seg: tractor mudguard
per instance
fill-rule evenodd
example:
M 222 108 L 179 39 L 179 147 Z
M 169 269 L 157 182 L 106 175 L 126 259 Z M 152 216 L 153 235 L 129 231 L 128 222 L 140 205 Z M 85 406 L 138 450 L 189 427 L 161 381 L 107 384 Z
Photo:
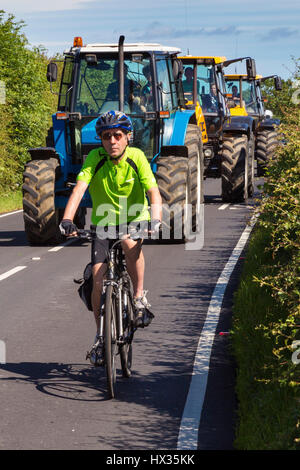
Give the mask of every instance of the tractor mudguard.
M 164 145 L 179 146 L 184 146 L 187 128 L 191 117 L 195 115 L 195 110 L 180 110 L 176 111 L 173 124 L 172 134 L 169 142 L 164 141 Z
M 189 157 L 188 152 L 188 148 L 184 145 L 172 145 L 168 146 L 165 146 L 161 147 L 160 157 L 167 157 L 171 155 L 178 157 L 183 157 L 187 158 Z
M 252 131 L 253 127 L 253 118 L 249 116 L 234 116 L 225 122 L 223 129 L 225 132 L 234 131 L 234 132 L 249 133 Z
M 272 119 L 264 118 L 259 124 L 259 130 L 263 130 L 264 129 L 269 130 L 273 129 L 281 124 L 279 119 Z
M 53 158 L 59 161 L 60 163 L 60 158 L 55 149 L 56 148 L 50 147 L 40 147 L 36 148 L 31 148 L 27 150 L 30 154 L 32 160 L 50 160 L 48 159 Z

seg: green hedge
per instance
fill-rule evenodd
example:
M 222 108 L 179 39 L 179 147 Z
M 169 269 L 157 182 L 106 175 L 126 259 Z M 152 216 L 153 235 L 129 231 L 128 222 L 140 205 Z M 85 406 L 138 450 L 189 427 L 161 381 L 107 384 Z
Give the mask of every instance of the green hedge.
M 276 159 L 269 165 L 261 202 L 258 208 L 260 215 L 248 248 L 239 288 L 235 295 L 232 340 L 238 368 L 237 377 L 237 392 L 239 403 L 239 416 L 236 440 L 236 448 L 249 450 L 258 449 L 300 449 L 300 365 L 292 361 L 293 343 L 300 340 L 300 253 L 300 211 L 299 207 L 300 195 L 300 110 L 293 108 L 286 117 L 287 123 L 281 127 L 281 131 L 286 140 L 285 145 L 279 150 Z
M 48 60 L 45 49 L 39 48 L 30 48 L 27 40 L 22 31 L 25 23 L 16 21 L 14 16 L 0 9 L 0 80 L 5 83 L 6 96 L 5 103 L 0 105 L 0 187 L 1 193 L 15 190 L 20 186 L 24 164 L 29 158 L 28 148 L 37 146 L 44 145 L 47 131 L 51 124 L 51 116 L 56 107 L 57 97 L 51 94 L 46 77 L 46 71 Z

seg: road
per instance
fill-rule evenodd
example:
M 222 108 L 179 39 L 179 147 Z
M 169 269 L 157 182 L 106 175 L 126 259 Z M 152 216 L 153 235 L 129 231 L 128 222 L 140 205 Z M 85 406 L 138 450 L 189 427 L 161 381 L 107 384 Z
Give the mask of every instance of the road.
M 113 400 L 107 400 L 105 375 L 103 368 L 93 368 L 84 357 L 94 338 L 95 330 L 92 313 L 85 310 L 73 279 L 80 277 L 90 255 L 90 244 L 78 242 L 54 249 L 50 247 L 30 247 L 25 239 L 22 211 L 0 218 L 0 340 L 5 352 L 6 363 L 0 364 L 0 398 L 1 402 L 0 449 L 25 450 L 74 450 L 131 450 L 176 449 L 183 413 L 191 383 L 191 376 L 199 338 L 206 319 L 211 297 L 219 277 L 242 233 L 251 214 L 251 205 L 223 205 L 220 196 L 220 181 L 208 179 L 205 183 L 205 245 L 200 251 L 185 251 L 183 245 L 145 245 L 146 271 L 145 285 L 155 318 L 149 327 L 136 332 L 133 350 L 133 373 L 130 379 L 122 378 L 119 372 L 117 380 L 117 397 Z M 234 392 L 235 380 L 234 362 L 230 354 L 229 337 L 218 333 L 230 330 L 232 295 L 237 286 L 242 260 L 239 260 L 227 286 L 210 356 L 208 378 L 196 445 L 199 450 L 233 449 L 236 404 Z

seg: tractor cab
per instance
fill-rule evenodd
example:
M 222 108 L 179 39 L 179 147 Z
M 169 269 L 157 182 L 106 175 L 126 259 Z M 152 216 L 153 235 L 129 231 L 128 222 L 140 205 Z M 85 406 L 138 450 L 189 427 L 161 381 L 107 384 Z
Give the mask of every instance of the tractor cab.
M 209 137 L 215 136 L 221 129 L 223 120 L 230 116 L 226 104 L 226 92 L 222 66 L 223 62 L 227 59 L 224 57 L 212 57 L 206 56 L 202 57 L 196 56 L 180 56 L 183 66 L 183 78 L 182 82 L 185 100 L 187 106 L 194 105 L 199 114 L 200 107 L 204 116 L 207 133 Z

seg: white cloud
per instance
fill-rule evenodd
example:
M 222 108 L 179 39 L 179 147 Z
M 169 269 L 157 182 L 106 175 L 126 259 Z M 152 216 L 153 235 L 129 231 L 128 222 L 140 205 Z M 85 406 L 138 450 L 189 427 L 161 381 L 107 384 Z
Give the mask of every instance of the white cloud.
M 40 12 L 59 11 L 72 10 L 77 9 L 84 8 L 86 3 L 95 3 L 90 0 L 51 0 L 46 2 L 33 0 L 1 0 L 1 4 L 0 8 L 6 12 L 16 14 L 25 13 Z

